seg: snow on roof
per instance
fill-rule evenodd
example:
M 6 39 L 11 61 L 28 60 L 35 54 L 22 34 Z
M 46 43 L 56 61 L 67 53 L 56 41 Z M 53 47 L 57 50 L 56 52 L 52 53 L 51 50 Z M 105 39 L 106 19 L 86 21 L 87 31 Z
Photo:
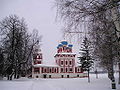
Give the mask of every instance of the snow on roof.
M 77 54 L 75 53 L 57 53 L 54 55 L 59 54 Z
M 57 53 L 53 56 L 59 55 L 57 54 L 69 55 L 76 55 L 76 53 Z
M 53 65 L 41 64 L 32 65 L 35 67 L 60 67 L 57 65 Z

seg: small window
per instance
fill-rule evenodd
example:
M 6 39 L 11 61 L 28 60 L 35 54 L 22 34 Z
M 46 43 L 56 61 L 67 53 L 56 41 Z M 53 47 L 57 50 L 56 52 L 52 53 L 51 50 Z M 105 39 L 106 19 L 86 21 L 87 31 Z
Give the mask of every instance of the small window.
M 46 69 L 44 69 L 45 74 L 46 73 Z
M 69 78 L 69 75 L 67 75 L 67 78 Z
M 66 73 L 68 71 L 66 67 Z
M 38 78 L 38 76 L 35 77 Z
M 34 72 L 39 72 L 39 68 L 34 68 Z
M 52 71 L 50 67 L 49 71 L 51 74 Z
M 68 64 L 67 60 L 66 62 L 66 66 Z
M 41 61 L 38 61 L 38 64 L 41 64 Z
M 72 65 L 72 61 L 70 61 L 69 64 Z
M 79 77 L 79 75 L 76 76 Z
M 54 72 L 56 72 L 57 71 L 55 67 Z
M 63 68 L 61 68 L 61 72 L 63 72 Z
M 69 71 L 72 72 L 72 68 L 70 68 Z
M 61 75 L 62 79 L 64 76 L 65 75 Z
M 61 61 L 61 65 L 63 65 L 63 61 Z
M 49 75 L 49 78 L 51 78 L 51 75 Z

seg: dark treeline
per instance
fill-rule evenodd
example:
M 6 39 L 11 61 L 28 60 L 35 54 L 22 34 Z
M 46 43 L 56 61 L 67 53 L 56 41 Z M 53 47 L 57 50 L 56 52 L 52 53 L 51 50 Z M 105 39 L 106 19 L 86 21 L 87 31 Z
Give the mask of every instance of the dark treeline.
M 28 31 L 28 29 L 27 24 L 26 24 L 24 19 L 22 18 L 21 20 L 18 16 L 14 15 L 10 15 L 10 16 L 4 18 L 0 23 L 0 76 L 2 77 L 6 76 L 8 80 L 12 80 L 13 76 L 15 78 L 21 78 L 19 77 L 28 75 L 28 72 L 31 73 L 32 65 L 32 54 L 33 46 L 37 43 L 39 42 L 39 35 L 35 36 L 35 33 L 39 33 L 34 30 L 33 34 L 30 34 Z

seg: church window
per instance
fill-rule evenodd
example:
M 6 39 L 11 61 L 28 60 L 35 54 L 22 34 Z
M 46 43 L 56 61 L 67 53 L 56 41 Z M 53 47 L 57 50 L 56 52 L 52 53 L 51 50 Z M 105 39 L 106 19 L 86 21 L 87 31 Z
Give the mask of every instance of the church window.
M 49 75 L 49 78 L 51 78 L 51 75 Z
M 45 74 L 46 73 L 46 69 L 44 69 Z
M 61 72 L 63 72 L 63 68 L 61 68 Z
M 66 73 L 68 71 L 66 67 Z
M 34 72 L 39 73 L 39 68 L 34 68 Z
M 70 68 L 69 71 L 72 72 L 72 68 Z
M 38 61 L 38 64 L 41 64 L 41 61 Z
M 63 65 L 63 61 L 61 61 L 61 65 Z
M 55 67 L 54 72 L 56 72 L 56 68 Z
M 69 64 L 72 65 L 72 61 L 69 61 Z
M 61 75 L 62 79 L 64 76 L 65 75 Z
M 52 71 L 50 67 L 49 71 L 51 74 Z
M 67 60 L 66 62 L 66 66 L 68 64 Z

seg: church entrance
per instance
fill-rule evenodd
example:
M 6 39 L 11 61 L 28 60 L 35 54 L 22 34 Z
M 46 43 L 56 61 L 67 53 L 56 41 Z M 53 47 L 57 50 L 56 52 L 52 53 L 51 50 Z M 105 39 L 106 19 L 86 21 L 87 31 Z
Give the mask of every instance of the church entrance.
M 69 75 L 67 75 L 67 78 L 69 78 Z
M 43 78 L 46 78 L 48 76 L 45 74 L 44 73 Z

